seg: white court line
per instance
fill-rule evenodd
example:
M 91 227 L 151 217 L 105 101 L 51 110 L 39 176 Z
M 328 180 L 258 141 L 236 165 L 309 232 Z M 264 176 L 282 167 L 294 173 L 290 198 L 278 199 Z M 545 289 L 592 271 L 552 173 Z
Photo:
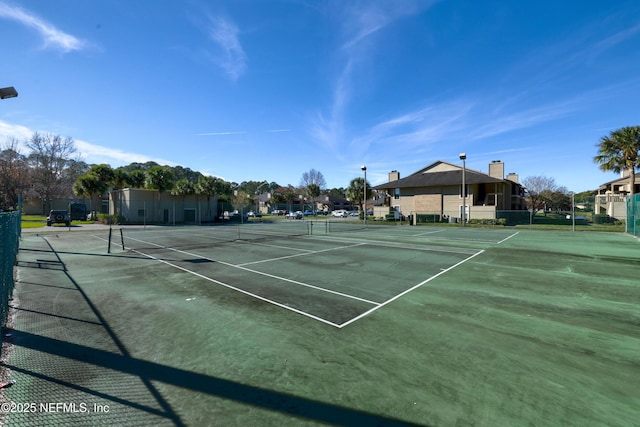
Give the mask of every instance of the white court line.
M 371 309 L 353 318 L 346 322 L 339 325 L 338 327 L 342 328 L 370 314 L 380 308 L 392 302 L 410 292 L 420 287 L 434 279 L 458 266 L 484 252 L 484 250 L 482 250 L 440 272 L 435 275 L 430 277 L 422 282 L 408 289 L 386 301 Z
M 303 311 L 252 293 L 193 271 L 156 257 L 128 247 L 128 249 L 151 259 L 156 260 L 173 267 L 201 278 L 263 301 L 335 327 L 341 329 L 358 320 L 372 313 L 382 307 L 392 302 L 469 260 L 483 253 L 484 249 L 475 253 L 448 268 L 443 270 L 410 288 L 381 303 L 374 302 L 307 284 L 245 268 L 199 255 L 175 249 L 129 237 L 126 238 L 153 245 L 162 248 L 217 262 L 224 265 L 240 269 L 293 283 L 353 299 L 369 303 L 375 305 L 371 309 L 341 324 L 337 324 L 322 318 Z M 106 239 L 94 235 L 94 237 L 106 241 Z
M 297 248 L 279 245 L 257 242 L 246 241 L 242 241 L 242 242 L 252 244 L 258 246 L 263 246 L 276 248 L 283 249 L 300 251 L 309 252 L 315 252 L 312 250 L 300 248 Z
M 414 250 L 430 252 L 441 252 L 467 255 L 478 252 L 476 249 L 466 248 L 461 248 L 441 246 L 424 247 L 424 243 L 399 243 L 384 241 L 365 239 L 360 238 L 360 239 L 344 237 L 338 237 L 334 236 L 326 238 L 320 236 L 317 240 L 325 242 L 327 241 L 334 242 L 357 242 L 372 246 L 376 246 Z
M 443 230 L 432 231 L 415 234 L 412 234 L 411 237 L 416 237 L 429 234 L 433 234 L 442 232 L 446 230 L 447 229 L 443 229 Z
M 441 240 L 450 241 L 461 242 L 478 243 L 496 245 L 501 243 L 506 240 L 507 240 L 515 235 L 511 235 L 507 237 L 507 238 L 497 242 L 494 240 L 479 239 L 475 239 L 455 237 L 434 237 L 430 240 L 443 241 Z M 404 233 L 368 233 L 365 235 L 375 237 L 375 236 L 396 237 L 400 238 L 407 237 L 417 237 L 449 231 L 452 229 L 442 229 L 440 230 L 423 232 L 423 233 L 412 234 Z M 518 232 L 514 234 L 518 234 Z
M 217 260 L 197 254 L 153 243 L 130 237 L 124 236 L 126 238 L 161 248 L 199 258 L 208 260 L 227 266 L 239 269 L 290 283 L 309 288 L 363 302 L 373 305 L 380 304 L 377 302 L 347 294 L 320 287 L 271 274 L 228 263 L 223 261 Z M 154 259 L 157 259 L 170 265 L 174 265 L 171 263 L 133 249 L 130 249 Z M 186 271 L 192 271 L 190 270 L 176 266 L 176 267 Z
M 365 243 L 357 243 L 350 245 L 337 247 L 321 250 L 312 251 L 308 250 L 304 250 L 308 253 L 302 253 L 285 256 L 268 259 L 250 262 L 239 264 L 234 265 L 238 267 L 243 267 L 243 266 L 262 263 L 274 261 L 291 258 L 316 254 L 331 251 L 360 246 L 367 244 Z
M 239 292 L 277 306 L 294 312 L 313 319 L 335 327 L 340 327 L 336 324 L 327 320 L 311 314 L 286 305 L 277 302 L 253 293 L 244 290 L 193 271 L 145 253 L 132 249 L 128 249 L 130 250 L 144 256 L 154 260 L 159 261 L 170 266 L 183 271 L 189 273 L 206 280 Z
M 500 244 L 509 239 L 519 234 L 519 232 L 517 232 L 513 234 L 498 242 L 497 244 Z

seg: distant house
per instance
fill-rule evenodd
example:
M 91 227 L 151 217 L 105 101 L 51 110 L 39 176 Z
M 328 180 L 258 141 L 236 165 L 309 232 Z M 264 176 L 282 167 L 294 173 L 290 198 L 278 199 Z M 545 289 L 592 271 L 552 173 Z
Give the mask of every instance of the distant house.
M 352 202 L 345 198 L 331 195 L 322 195 L 314 199 L 315 201 L 316 209 L 329 212 L 335 210 L 352 210 L 353 206 Z
M 389 182 L 375 187 L 376 191 L 386 193 L 388 202 L 386 208 L 390 212 L 394 211 L 403 216 L 411 216 L 415 214 L 439 215 L 444 219 L 458 220 L 462 217 L 463 207 L 462 177 L 464 172 L 461 166 L 442 161 L 437 161 L 402 179 L 398 171 L 392 171 L 389 175 Z M 476 219 L 495 219 L 498 211 L 526 210 L 523 186 L 518 183 L 518 175 L 511 173 L 504 177 L 504 162 L 494 161 L 489 164 L 489 174 L 465 168 L 466 196 L 466 218 L 471 220 Z M 378 216 L 381 208 L 375 208 L 374 215 Z
M 317 211 L 329 211 L 341 209 L 352 210 L 352 203 L 348 200 L 344 198 L 330 195 L 321 195 L 313 199 L 309 199 L 301 195 L 297 195 L 295 199 L 290 203 L 287 202 L 278 204 L 273 204 L 271 200 L 271 193 L 264 193 L 256 197 L 259 211 L 264 214 L 276 209 L 299 210 L 311 209 Z
M 214 221 L 218 213 L 218 201 L 217 196 L 211 197 L 208 203 L 205 196 L 192 195 L 188 196 L 174 196 L 167 191 L 161 193 L 157 190 L 130 188 L 111 191 L 109 197 L 109 214 L 118 216 L 126 223 L 143 224 L 141 223 L 170 224 L 177 223 L 196 224 Z
M 621 219 L 626 217 L 627 212 L 626 203 L 626 196 L 630 194 L 630 180 L 628 171 L 624 171 L 619 179 L 610 181 L 603 184 L 599 187 L 595 199 L 594 214 L 606 214 L 613 218 Z M 634 193 L 640 193 L 640 173 L 635 176 Z

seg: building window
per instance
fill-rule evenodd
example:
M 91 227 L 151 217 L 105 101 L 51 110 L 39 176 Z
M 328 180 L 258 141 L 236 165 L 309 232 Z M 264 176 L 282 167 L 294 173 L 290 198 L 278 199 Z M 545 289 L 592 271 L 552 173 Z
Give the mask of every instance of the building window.
M 394 191 L 394 199 L 396 200 L 400 199 L 400 188 L 395 188 Z

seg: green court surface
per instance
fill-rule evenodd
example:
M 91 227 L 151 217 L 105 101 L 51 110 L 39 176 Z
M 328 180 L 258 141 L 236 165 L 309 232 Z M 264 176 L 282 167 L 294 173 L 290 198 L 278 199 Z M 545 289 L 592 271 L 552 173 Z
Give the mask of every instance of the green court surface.
M 108 253 L 109 229 L 70 229 L 23 233 L 10 328 L 5 331 L 5 377 L 18 381 L 3 392 L 6 425 L 317 425 L 634 426 L 640 418 L 640 284 L 637 279 L 640 265 L 640 241 L 624 234 L 552 232 L 491 228 L 380 226 L 342 231 L 304 221 L 297 224 L 194 227 L 114 227 Z

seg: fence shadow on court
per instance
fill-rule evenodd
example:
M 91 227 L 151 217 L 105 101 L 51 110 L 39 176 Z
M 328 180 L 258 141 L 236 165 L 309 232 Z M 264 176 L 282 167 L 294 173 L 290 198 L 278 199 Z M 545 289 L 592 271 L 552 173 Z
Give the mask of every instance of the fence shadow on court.
M 30 349 L 119 371 L 126 374 L 143 377 L 151 381 L 158 381 L 168 384 L 234 401 L 317 421 L 339 425 L 407 426 L 412 424 L 372 414 L 291 395 L 192 372 L 185 370 L 85 346 L 33 334 L 23 331 L 13 330 L 14 345 L 26 347 Z M 130 404 L 116 397 L 103 395 L 69 383 L 24 370 L 8 363 L 7 368 L 30 375 L 35 375 L 47 381 L 53 381 L 63 386 L 70 387 L 124 404 Z M 176 414 L 171 411 L 164 415 L 179 425 L 183 425 Z M 134 405 L 137 409 L 146 410 L 139 405 Z
M 178 426 L 186 425 L 152 382 L 157 381 L 189 390 L 214 396 L 244 404 L 305 419 L 338 425 L 360 425 L 401 426 L 416 425 L 399 420 L 271 390 L 206 375 L 133 357 L 99 310 L 80 285 L 72 276 L 55 250 L 45 238 L 49 254 L 55 256 L 64 280 L 70 285 L 68 289 L 78 291 L 83 300 L 97 318 L 97 322 L 90 322 L 102 327 L 118 349 L 119 353 L 104 350 L 55 338 L 48 337 L 17 328 L 4 331 L 11 337 L 12 345 L 44 353 L 52 356 L 79 363 L 79 369 L 85 369 L 87 364 L 139 378 L 158 404 L 160 409 L 131 401 L 114 393 L 106 393 L 28 369 L 10 360 L 2 364 L 6 367 L 36 379 L 114 402 L 148 414 L 154 417 L 160 416 Z M 27 262 L 21 265 L 25 268 L 41 268 L 38 263 L 32 264 Z M 71 312 L 65 318 L 76 320 Z M 36 311 L 15 307 L 19 311 Z

